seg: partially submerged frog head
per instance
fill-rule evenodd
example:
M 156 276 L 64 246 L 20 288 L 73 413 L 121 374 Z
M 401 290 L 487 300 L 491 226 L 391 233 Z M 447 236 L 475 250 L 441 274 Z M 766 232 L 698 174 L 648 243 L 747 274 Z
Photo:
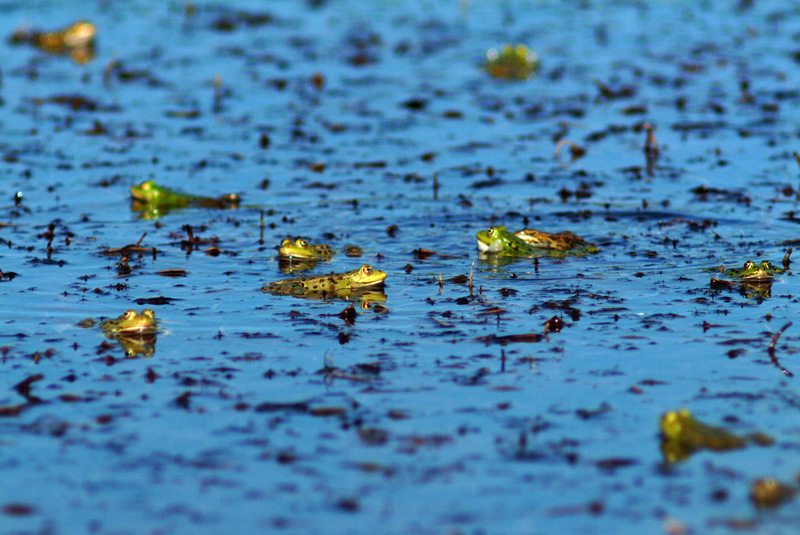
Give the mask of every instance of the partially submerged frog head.
M 670 411 L 664 414 L 659 421 L 659 425 L 663 435 L 667 438 L 675 438 L 680 436 L 683 425 L 694 419 L 691 413 L 687 408 L 683 408 L 677 411 Z
M 477 245 L 480 252 L 491 254 L 500 254 L 509 256 L 522 255 L 529 253 L 532 248 L 521 239 L 509 231 L 503 226 L 496 226 L 483 231 L 479 231 L 476 236 L 477 240 Z
M 165 189 L 157 185 L 154 180 L 148 180 L 137 186 L 131 187 L 130 192 L 133 199 L 146 203 L 156 203 L 157 205 L 159 199 L 166 194 Z
M 71 48 L 91 46 L 96 34 L 96 28 L 92 23 L 85 21 L 78 21 L 59 33 L 65 47 Z
M 378 286 L 382 286 L 387 277 L 387 273 L 383 271 L 375 269 L 370 264 L 364 264 L 359 269 L 351 271 L 341 275 L 342 279 L 348 281 L 350 287 L 357 287 L 361 288 Z
M 130 192 L 134 204 L 141 203 L 144 207 L 138 206 L 134 209 L 156 206 L 166 209 L 171 208 L 183 208 L 192 204 L 200 207 L 211 208 L 235 208 L 240 204 L 241 198 L 236 194 L 221 195 L 217 198 L 188 194 L 172 190 L 159 185 L 153 180 L 148 180 L 139 185 L 131 187 Z
M 539 60 L 537 55 L 526 46 L 521 44 L 514 46 L 510 45 L 506 45 L 500 50 L 493 48 L 488 51 L 486 55 L 485 68 L 492 77 L 513 80 L 523 80 L 529 78 L 533 72 L 537 70 L 539 66 Z
M 783 273 L 785 270 L 774 266 L 767 260 L 757 263 L 753 261 L 747 261 L 741 269 L 729 269 L 724 272 L 728 276 L 750 281 L 767 281 L 772 279 L 774 275 Z
M 329 245 L 311 245 L 306 238 L 299 238 L 295 240 L 287 238 L 281 242 L 279 250 L 279 255 L 283 257 L 303 259 L 330 259 L 333 253 Z
M 157 323 L 153 309 L 144 309 L 140 315 L 135 310 L 128 310 L 116 319 L 112 319 L 106 320 L 101 323 L 101 327 L 106 334 L 119 335 L 146 334 L 154 334 L 157 330 Z

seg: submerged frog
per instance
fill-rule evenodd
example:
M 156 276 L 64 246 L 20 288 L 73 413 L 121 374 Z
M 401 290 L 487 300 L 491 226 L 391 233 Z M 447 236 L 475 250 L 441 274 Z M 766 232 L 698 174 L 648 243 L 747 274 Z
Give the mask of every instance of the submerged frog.
M 728 277 L 740 279 L 744 281 L 771 281 L 775 275 L 783 273 L 785 269 L 775 267 L 767 260 L 757 263 L 753 261 L 747 261 L 741 269 L 729 269 L 722 272 Z
M 784 484 L 773 478 L 764 478 L 756 481 L 751 485 L 750 496 L 751 501 L 758 507 L 765 508 L 775 507 L 792 499 L 797 494 L 797 488 L 790 485 Z
M 280 258 L 306 260 L 325 260 L 330 259 L 333 255 L 333 251 L 329 245 L 325 244 L 310 244 L 308 240 L 304 238 L 299 238 L 295 240 L 287 238 L 280 243 L 279 254 Z
M 79 21 L 66 28 L 49 32 L 42 32 L 23 28 L 14 32 L 10 39 L 11 44 L 30 43 L 41 50 L 55 54 L 69 54 L 78 63 L 84 63 L 92 59 L 94 53 L 93 49 L 96 32 L 96 26 L 86 21 Z
M 524 45 L 505 45 L 501 50 L 491 49 L 487 52 L 484 66 L 486 70 L 492 77 L 510 80 L 523 80 L 528 78 L 539 68 L 539 61 L 538 56 Z
M 742 437 L 733 434 L 722 428 L 710 426 L 701 422 L 694 418 L 689 410 L 684 408 L 677 411 L 669 411 L 662 416 L 659 423 L 663 440 L 661 446 L 662 453 L 668 462 L 684 460 L 697 450 L 706 449 L 717 451 L 724 451 L 744 448 L 750 442 L 763 446 L 773 444 L 773 439 L 769 436 L 757 433 Z
M 388 273 L 373 268 L 368 264 L 364 264 L 360 268 L 341 274 L 332 273 L 319 277 L 309 276 L 301 277 L 268 283 L 261 288 L 262 291 L 276 295 L 289 295 L 299 297 L 322 298 L 338 298 L 347 299 L 363 292 L 382 288 Z
M 151 335 L 156 333 L 158 329 L 154 311 L 151 309 L 144 309 L 140 315 L 133 310 L 128 310 L 116 319 L 111 319 L 101 322 L 100 326 L 107 335 L 127 336 L 138 335 Z
M 556 256 L 570 254 L 578 255 L 597 252 L 598 249 L 570 231 L 556 234 L 550 234 L 532 229 L 524 229 L 512 234 L 503 226 L 497 226 L 484 231 L 479 231 L 476 236 L 479 252 L 501 256 L 512 257 Z
M 165 209 L 185 208 L 190 205 L 213 208 L 236 208 L 240 203 L 240 197 L 235 194 L 229 194 L 214 198 L 192 195 L 174 191 L 156 184 L 155 180 L 148 180 L 137 186 L 131 187 L 130 191 L 133 202 L 132 210 Z

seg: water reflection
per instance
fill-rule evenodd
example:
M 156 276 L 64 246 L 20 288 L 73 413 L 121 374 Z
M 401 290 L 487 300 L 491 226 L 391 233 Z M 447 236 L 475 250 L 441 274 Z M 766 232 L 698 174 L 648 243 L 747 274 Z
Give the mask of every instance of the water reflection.
M 128 358 L 134 358 L 139 356 L 144 357 L 152 357 L 155 352 L 156 334 L 128 335 L 119 335 L 107 334 L 106 337 L 112 340 L 116 340 L 125 352 Z
M 718 295 L 722 290 L 737 291 L 743 296 L 750 299 L 766 299 L 771 297 L 771 292 L 773 280 L 765 280 L 742 282 L 729 281 L 718 279 L 711 277 L 710 287 L 712 295 Z
M 278 262 L 278 268 L 282 273 L 287 274 L 297 273 L 313 269 L 321 262 L 317 259 L 309 259 L 291 258 L 279 257 Z

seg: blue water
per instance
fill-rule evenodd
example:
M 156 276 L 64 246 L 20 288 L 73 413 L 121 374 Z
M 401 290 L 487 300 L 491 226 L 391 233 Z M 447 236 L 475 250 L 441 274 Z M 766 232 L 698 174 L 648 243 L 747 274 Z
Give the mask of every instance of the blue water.
M 0 168 L 0 270 L 18 275 L 0 283 L 0 447 L 0 533 L 219 533 L 223 531 L 309 533 L 653 533 L 671 529 L 729 533 L 737 522 L 751 522 L 750 533 L 787 533 L 800 521 L 792 505 L 761 512 L 747 498 L 752 480 L 770 475 L 790 484 L 797 474 L 799 396 L 795 385 L 796 324 L 779 336 L 774 363 L 766 352 L 774 333 L 796 317 L 798 286 L 792 272 L 779 276 L 768 299 L 709 289 L 713 269 L 767 258 L 778 266 L 798 227 L 786 213 L 798 209 L 796 141 L 798 5 L 794 3 L 554 2 L 270 2 L 258 13 L 247 3 L 193 4 L 150 2 L 7 2 L 0 5 L 0 37 L 24 25 L 53 30 L 85 17 L 98 27 L 96 57 L 85 65 L 26 46 L 1 45 Z M 353 326 L 337 316 L 350 303 L 271 296 L 258 290 L 266 282 L 282 279 L 274 247 L 288 235 L 329 243 L 339 254 L 314 272 L 347 271 L 368 262 L 389 274 L 382 307 L 360 308 Z M 666 466 L 659 450 L 658 418 L 684 405 L 703 421 L 742 434 L 760 431 L 774 436 L 776 445 L 722 453 L 699 452 L 686 461 Z M 477 257 L 475 232 L 497 224 L 577 233 L 601 248 L 597 255 L 495 263 Z M 129 188 L 151 178 L 171 188 L 212 196 L 238 192 L 244 204 L 236 210 L 184 209 L 151 220 L 130 209 Z M 127 358 L 122 346 L 77 322 L 153 307 L 161 326 L 151 357 Z M 542 58 L 539 74 L 525 82 L 491 80 L 481 67 L 486 50 L 507 43 L 526 43 Z M 565 328 L 535 343 L 484 344 L 483 337 L 541 333 L 552 316 L 563 317 Z M 146 232 L 142 245 L 159 251 L 130 258 L 131 275 L 119 276 L 116 257 L 101 252 L 135 242 Z M 219 256 L 180 249 L 187 223 L 200 238 L 218 237 Z M 643 149 L 645 121 L 654 125 L 661 152 L 649 174 Z M 557 140 L 566 138 L 588 150 L 575 162 L 554 159 Z M 100 105 L 99 111 L 75 111 L 48 98 L 74 94 Z M 446 280 L 473 271 L 474 289 Z M 214 76 L 221 77 L 221 111 L 214 112 Z M 26 399 L 14 386 L 39 373 Z M 341 253 L 347 243 L 364 249 L 359 259 Z M 185 278 L 160 276 L 166 269 L 184 269 Z M 422 247 L 438 253 L 422 260 L 413 251 Z M 45 231 L 54 224 L 49 263 Z M 89 135 L 97 121 L 107 133 Z M 692 190 L 717 187 L 705 197 Z

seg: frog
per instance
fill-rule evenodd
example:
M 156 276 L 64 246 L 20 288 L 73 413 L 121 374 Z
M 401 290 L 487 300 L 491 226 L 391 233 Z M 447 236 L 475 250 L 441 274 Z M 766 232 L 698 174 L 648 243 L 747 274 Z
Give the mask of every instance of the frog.
M 771 508 L 782 504 L 794 498 L 797 492 L 797 488 L 793 486 L 782 483 L 774 478 L 769 477 L 756 480 L 751 486 L 750 493 L 750 499 L 758 508 Z
M 677 411 L 670 411 L 664 414 L 659 421 L 662 437 L 661 451 L 666 461 L 671 462 L 685 460 L 696 451 L 703 449 L 715 451 L 726 451 L 744 448 L 751 442 L 762 446 L 771 445 L 774 439 L 761 433 L 756 433 L 745 436 L 738 436 L 720 427 L 714 427 L 701 422 L 695 418 L 688 409 L 684 408 Z
M 321 276 L 304 276 L 268 283 L 263 286 L 260 290 L 275 295 L 288 295 L 298 297 L 321 298 L 339 298 L 346 299 L 357 296 L 365 291 L 381 290 L 384 285 L 388 273 L 375 269 L 370 264 L 364 264 L 359 268 L 343 273 L 331 273 Z
M 322 259 L 327 260 L 333 257 L 333 251 L 329 245 L 325 244 L 310 244 L 307 238 L 298 238 L 294 240 L 287 238 L 281 241 L 279 248 L 279 257 L 287 259 L 308 260 L 318 260 Z
M 156 333 L 158 329 L 154 311 L 151 309 L 145 309 L 139 314 L 131 308 L 115 319 L 109 319 L 101 322 L 100 326 L 106 335 L 117 336 L 152 335 Z
M 507 44 L 500 50 L 493 48 L 487 51 L 484 66 L 489 75 L 495 78 L 510 80 L 524 80 L 529 78 L 539 67 L 539 60 L 537 55 L 526 46 L 521 44 L 514 46 Z
M 730 269 L 722 271 L 727 277 L 739 279 L 743 281 L 756 282 L 761 282 L 772 281 L 775 275 L 783 273 L 785 269 L 778 268 L 774 266 L 768 261 L 764 260 L 759 263 L 750 260 L 745 263 L 741 269 Z
M 477 233 L 477 244 L 480 252 L 504 257 L 556 256 L 570 254 L 582 254 L 598 252 L 598 249 L 570 231 L 557 234 L 549 234 L 533 229 L 524 229 L 512 234 L 503 226 L 497 226 Z
M 592 247 L 592 245 L 587 243 L 583 238 L 569 231 L 564 231 L 552 234 L 532 229 L 523 229 L 515 233 L 515 235 L 533 247 L 551 249 L 561 251 L 565 251 L 575 249 L 579 247 Z
M 214 198 L 192 195 L 174 191 L 159 185 L 153 180 L 148 180 L 139 185 L 130 188 L 133 210 L 166 210 L 187 207 L 191 205 L 212 208 L 234 208 L 239 206 L 241 199 L 237 194 L 229 194 Z
M 526 242 L 514 234 L 510 232 L 503 226 L 497 226 L 478 232 L 476 236 L 479 251 L 485 253 L 507 256 L 515 256 L 524 257 L 531 256 L 536 250 Z
M 49 32 L 44 32 L 22 28 L 13 33 L 9 41 L 13 44 L 29 43 L 46 52 L 56 54 L 68 54 L 78 63 L 85 63 L 94 57 L 93 51 L 96 28 L 92 23 L 81 20 L 63 29 Z

